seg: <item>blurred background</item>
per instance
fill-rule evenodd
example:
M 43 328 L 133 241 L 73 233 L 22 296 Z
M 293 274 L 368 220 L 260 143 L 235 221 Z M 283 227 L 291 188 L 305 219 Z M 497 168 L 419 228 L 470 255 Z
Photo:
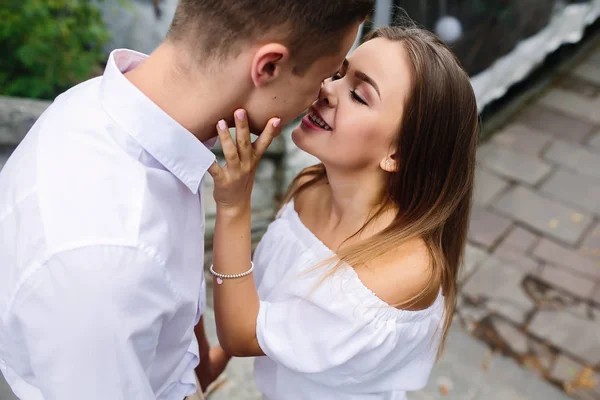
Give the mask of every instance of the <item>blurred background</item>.
M 168 29 L 178 0 L 5 0 L 0 9 L 2 25 L 0 34 L 3 56 L 0 62 L 0 94 L 50 100 L 63 90 L 102 71 L 107 54 L 112 49 L 125 46 L 148 54 L 159 44 Z M 496 61 L 519 50 L 519 43 L 531 39 L 538 45 L 528 48 L 536 54 L 527 54 L 527 59 L 535 59 L 535 65 L 563 44 L 578 42 L 585 28 L 595 22 L 598 12 L 593 0 L 388 0 L 379 2 L 370 20 L 364 24 L 362 34 L 366 33 L 375 26 L 395 23 L 407 15 L 423 26 L 435 32 L 451 45 L 470 75 L 474 77 L 489 71 Z M 529 70 L 536 66 L 528 60 L 515 60 L 511 64 L 512 69 Z M 529 71 L 525 71 L 511 83 L 525 77 Z
M 460 301 L 447 352 L 436 367 L 427 388 L 411 395 L 409 399 L 541 399 L 600 399 L 600 0 L 378 0 L 375 10 L 361 28 L 361 37 L 377 26 L 398 23 L 406 15 L 440 36 L 454 51 L 471 77 L 483 123 L 478 160 L 474 205 L 461 282 Z M 0 169 L 36 119 L 59 93 L 83 81 L 102 74 L 109 51 L 115 48 L 128 48 L 150 54 L 165 36 L 178 0 L 1 0 L 0 11 Z M 316 161 L 294 147 L 288 135 L 296 121 L 274 142 L 259 167 L 253 195 L 253 238 L 256 243 L 273 217 L 285 187 L 300 170 Z M 252 360 L 234 360 L 211 391 L 209 399 L 260 399 L 253 385 Z M 207 205 L 206 264 L 210 265 L 214 211 L 210 178 L 204 182 L 204 197 Z M 0 378 L 0 400 L 14 400 L 11 391 Z M 212 340 L 216 340 L 211 308 L 206 315 Z

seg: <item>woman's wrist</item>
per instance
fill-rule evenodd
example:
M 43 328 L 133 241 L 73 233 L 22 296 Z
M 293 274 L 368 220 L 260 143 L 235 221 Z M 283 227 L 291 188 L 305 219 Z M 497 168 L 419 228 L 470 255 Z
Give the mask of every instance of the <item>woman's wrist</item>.
M 251 206 L 249 202 L 245 204 L 238 204 L 234 205 L 228 204 L 226 205 L 217 203 L 216 212 L 217 216 L 227 217 L 236 219 L 241 218 L 245 216 L 249 216 L 251 213 Z

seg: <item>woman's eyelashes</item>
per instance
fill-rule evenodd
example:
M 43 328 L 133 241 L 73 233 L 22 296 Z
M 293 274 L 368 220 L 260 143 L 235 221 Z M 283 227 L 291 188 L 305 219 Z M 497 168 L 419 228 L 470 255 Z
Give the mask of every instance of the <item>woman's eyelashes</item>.
M 350 91 L 352 99 L 360 104 L 367 105 L 366 101 L 361 98 L 354 89 Z
M 352 100 L 357 102 L 360 104 L 364 105 L 368 105 L 366 101 L 365 101 L 354 89 L 350 91 L 350 95 Z M 333 82 L 342 78 L 342 75 L 338 72 L 331 78 Z

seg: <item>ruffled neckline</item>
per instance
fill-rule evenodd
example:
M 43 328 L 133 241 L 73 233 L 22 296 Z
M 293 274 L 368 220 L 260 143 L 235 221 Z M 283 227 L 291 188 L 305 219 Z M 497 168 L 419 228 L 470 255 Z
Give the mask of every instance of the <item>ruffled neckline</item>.
M 362 306 L 375 313 L 380 318 L 387 320 L 392 319 L 398 321 L 407 322 L 411 321 L 415 322 L 436 315 L 440 315 L 444 305 L 443 296 L 441 290 L 433 304 L 426 309 L 418 310 L 401 310 L 390 305 L 379 297 L 363 283 L 353 267 L 347 264 L 340 269 L 338 277 L 342 279 L 344 284 L 344 290 L 349 294 L 348 299 L 353 302 L 357 306 Z M 298 213 L 295 209 L 294 200 L 290 200 L 282 209 L 279 214 L 279 218 L 285 219 L 290 225 L 291 230 L 294 235 L 305 247 L 313 252 L 318 261 L 333 257 L 336 257 L 336 253 L 323 243 L 302 221 Z

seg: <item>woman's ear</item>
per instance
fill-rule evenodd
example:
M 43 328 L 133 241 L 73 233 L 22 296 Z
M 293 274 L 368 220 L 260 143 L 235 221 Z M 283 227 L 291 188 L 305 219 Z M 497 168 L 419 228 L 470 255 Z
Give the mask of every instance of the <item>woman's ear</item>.
M 262 46 L 256 51 L 252 61 L 251 77 L 255 87 L 262 87 L 277 79 L 281 74 L 283 67 L 289 60 L 289 52 L 286 46 L 278 43 L 270 43 Z
M 380 168 L 387 172 L 393 172 L 397 170 L 398 166 L 397 159 L 395 155 L 396 154 L 389 154 L 380 161 Z

